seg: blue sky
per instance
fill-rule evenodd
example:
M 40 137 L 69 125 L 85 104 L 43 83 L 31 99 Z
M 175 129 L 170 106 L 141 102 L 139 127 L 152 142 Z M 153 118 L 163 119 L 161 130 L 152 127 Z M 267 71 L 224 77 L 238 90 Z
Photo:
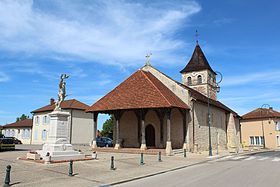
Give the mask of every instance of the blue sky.
M 276 1 L 247 0 L 203 1 L 127 1 L 123 0 L 117 1 L 110 0 L 106 1 L 99 0 L 93 1 L 48 1 L 42 0 L 34 1 L 28 0 L 10 1 L 0 0 L 0 124 L 10 123 L 23 113 L 28 114 L 33 110 L 48 104 L 51 97 L 56 98 L 60 73 L 68 73 L 72 77 L 67 80 L 67 90 L 70 98 L 75 98 L 90 105 L 103 96 L 134 72 L 145 64 L 145 55 L 151 51 L 152 55 L 151 60 L 152 65 L 177 80 L 181 80 L 179 71 L 187 64 L 195 46 L 195 29 L 199 31 L 199 42 L 209 62 L 213 69 L 222 73 L 224 78 L 218 98 L 241 115 L 266 103 L 279 110 L 280 99 L 279 94 L 280 67 L 279 62 L 280 56 L 279 47 L 280 39 L 279 34 L 280 24 L 279 19 L 280 15 L 279 11 L 280 3 Z M 98 127 L 100 128 L 106 117 L 100 115 Z

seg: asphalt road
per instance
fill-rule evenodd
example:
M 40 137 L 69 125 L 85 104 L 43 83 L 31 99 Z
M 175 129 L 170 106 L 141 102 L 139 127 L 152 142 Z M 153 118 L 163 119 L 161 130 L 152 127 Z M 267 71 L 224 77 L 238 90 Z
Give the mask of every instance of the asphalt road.
M 280 187 L 280 151 L 270 151 L 272 152 L 259 153 L 254 155 L 240 156 L 230 156 L 219 159 L 215 159 L 207 163 L 189 167 L 171 172 L 158 175 L 133 181 L 117 185 L 115 186 L 122 187 L 176 187 L 203 187 L 207 186 L 216 187 Z

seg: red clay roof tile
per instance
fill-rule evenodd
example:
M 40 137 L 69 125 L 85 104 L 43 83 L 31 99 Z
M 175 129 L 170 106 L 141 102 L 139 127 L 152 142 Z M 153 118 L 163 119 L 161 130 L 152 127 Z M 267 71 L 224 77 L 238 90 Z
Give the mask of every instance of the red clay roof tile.
M 246 120 L 247 119 L 255 119 L 272 118 L 280 118 L 280 113 L 270 108 L 269 109 L 265 108 L 258 108 L 242 116 L 242 119 Z
M 71 109 L 86 110 L 89 106 L 75 99 L 69 99 L 71 100 L 66 100 L 61 103 L 61 108 L 64 109 Z M 47 105 L 41 108 L 35 110 L 30 113 L 34 113 L 50 111 L 53 111 L 55 107 L 55 104 L 49 105 L 51 104 Z
M 90 112 L 98 111 L 101 112 L 109 111 L 126 109 L 157 108 L 167 108 L 171 107 L 184 108 L 190 108 L 170 90 L 162 83 L 155 77 L 150 73 L 142 70 L 138 70 L 127 79 L 106 95 L 86 110 Z
M 25 119 L 23 120 L 9 124 L 3 126 L 3 128 L 8 128 L 15 127 L 19 128 L 17 127 L 32 127 L 33 124 L 32 119 Z

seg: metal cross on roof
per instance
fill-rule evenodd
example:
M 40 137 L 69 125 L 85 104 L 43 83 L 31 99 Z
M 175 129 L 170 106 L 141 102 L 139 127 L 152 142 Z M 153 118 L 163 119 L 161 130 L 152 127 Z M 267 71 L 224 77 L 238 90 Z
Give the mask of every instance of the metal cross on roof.
M 195 33 L 196 38 L 196 42 L 198 45 L 198 37 L 199 35 L 197 29 L 196 31 L 196 35 Z
M 151 58 L 152 53 L 150 53 L 145 56 L 146 58 L 146 65 L 150 65 L 149 66 L 151 65 L 150 60 L 150 56 Z

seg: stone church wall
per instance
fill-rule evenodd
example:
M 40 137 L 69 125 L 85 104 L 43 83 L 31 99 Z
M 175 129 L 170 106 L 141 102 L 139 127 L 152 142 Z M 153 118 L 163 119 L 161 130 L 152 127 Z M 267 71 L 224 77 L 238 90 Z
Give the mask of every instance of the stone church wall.
M 120 141 L 123 145 L 125 147 L 137 147 L 139 146 L 138 139 L 138 121 L 136 116 L 134 112 L 132 111 L 127 111 L 129 112 L 124 112 L 120 120 L 119 128 L 120 126 L 120 133 L 119 135 Z
M 208 108 L 206 104 L 195 102 L 194 121 L 194 133 L 195 131 L 194 141 L 195 145 L 194 146 L 194 151 L 205 151 L 209 150 L 209 131 L 207 119 L 208 112 Z M 215 107 L 210 107 L 211 123 L 211 140 L 212 150 L 218 150 L 222 150 L 226 149 L 227 145 L 226 130 L 226 113 L 223 111 Z M 214 155 L 214 151 L 213 152 Z
M 209 90 L 209 94 L 210 98 L 216 100 L 217 98 L 216 90 L 211 86 L 209 85 L 210 83 L 211 85 L 215 84 L 213 78 L 215 75 L 211 72 L 208 70 L 202 70 L 204 71 L 199 71 L 186 73 L 182 74 L 182 83 L 196 90 L 201 93 L 207 97 L 208 97 L 208 93 L 207 90 Z M 192 83 L 191 85 L 188 85 L 187 81 L 188 77 L 191 77 Z M 202 78 L 202 83 L 200 83 L 199 84 L 198 79 L 199 74 Z M 209 81 L 209 84 L 208 83 Z
M 227 130 L 228 138 L 227 136 L 228 140 L 227 145 L 230 152 L 239 152 L 241 148 L 240 139 L 240 120 L 236 117 L 234 117 L 232 113 L 231 113 L 227 115 L 228 121 L 228 126 Z
M 183 147 L 184 140 L 183 125 L 183 118 L 179 110 L 177 109 L 173 109 L 171 113 L 171 138 L 172 148 L 174 149 L 178 149 Z

